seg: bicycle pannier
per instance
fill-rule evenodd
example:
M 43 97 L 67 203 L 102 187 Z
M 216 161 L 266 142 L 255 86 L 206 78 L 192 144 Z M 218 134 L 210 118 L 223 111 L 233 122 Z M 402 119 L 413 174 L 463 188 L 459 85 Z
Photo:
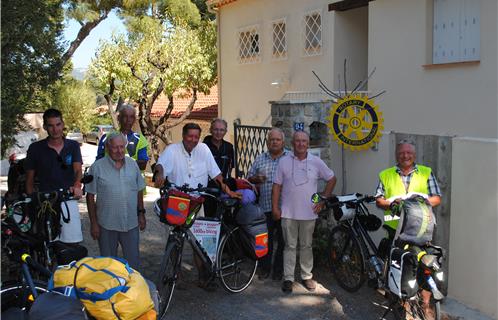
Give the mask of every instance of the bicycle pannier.
M 399 239 L 417 245 L 423 245 L 432 240 L 433 232 L 435 224 L 435 218 L 430 204 L 427 204 L 425 198 L 417 196 L 403 200 L 402 209 L 404 212 L 403 224 L 400 232 Z
M 389 263 L 388 282 L 388 287 L 390 291 L 399 297 L 404 298 L 411 298 L 418 292 L 417 271 L 417 257 L 411 252 L 396 247 L 391 250 Z
M 83 305 L 80 300 L 53 292 L 47 292 L 40 295 L 34 302 L 29 312 L 29 320 L 64 320 L 68 319 L 75 320 L 87 320 L 88 318 Z
M 162 196 L 161 201 L 161 207 L 162 213 L 160 217 L 160 220 L 171 225 L 182 225 L 187 222 L 188 218 L 199 211 L 200 207 L 205 198 L 193 196 L 183 192 L 176 190 L 170 190 L 167 195 Z
M 250 203 L 241 207 L 236 216 L 236 223 L 241 227 L 240 238 L 244 250 L 247 256 L 253 259 L 259 259 L 265 256 L 268 252 L 268 233 L 265 214 L 262 211 L 259 206 L 252 203 Z

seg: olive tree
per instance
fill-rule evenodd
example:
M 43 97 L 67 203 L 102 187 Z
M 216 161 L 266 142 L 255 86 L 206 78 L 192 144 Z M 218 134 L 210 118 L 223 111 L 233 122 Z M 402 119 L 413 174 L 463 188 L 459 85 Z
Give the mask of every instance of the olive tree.
M 159 140 L 169 145 L 166 130 L 181 123 L 188 115 L 193 108 L 197 99 L 197 92 L 207 93 L 216 81 L 216 66 L 215 27 L 213 22 L 202 20 L 196 28 L 180 22 L 167 23 L 155 18 L 147 16 L 129 19 L 129 31 L 127 35 L 118 35 L 113 37 L 111 41 L 102 42 L 92 63 L 89 70 L 90 81 L 105 94 L 109 107 L 117 100 L 119 105 L 122 101 L 131 101 L 138 105 L 138 121 L 143 134 L 149 139 L 153 152 L 153 158 L 157 157 Z M 185 113 L 178 119 L 172 122 L 167 122 L 174 107 L 173 92 L 181 92 L 190 97 L 190 103 Z M 151 119 L 152 105 L 162 93 L 169 98 L 169 103 L 161 117 L 156 122 Z

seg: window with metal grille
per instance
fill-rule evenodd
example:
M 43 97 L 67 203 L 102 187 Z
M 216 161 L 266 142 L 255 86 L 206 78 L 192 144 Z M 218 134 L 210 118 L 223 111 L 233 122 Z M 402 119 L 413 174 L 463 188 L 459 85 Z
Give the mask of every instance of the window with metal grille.
M 272 58 L 275 60 L 279 60 L 287 58 L 287 53 L 286 30 L 286 23 L 285 19 L 280 19 L 272 22 Z
M 471 61 L 478 61 L 480 58 L 480 1 L 472 0 L 434 0 L 433 43 L 433 55 L 432 59 L 434 64 L 445 63 Z
M 238 41 L 239 63 L 245 64 L 246 63 L 255 63 L 260 61 L 261 57 L 261 46 L 259 32 L 259 27 L 256 25 L 248 27 L 239 30 L 238 35 Z
M 322 44 L 322 30 L 321 11 L 311 11 L 313 12 L 306 13 L 303 18 L 303 30 L 304 52 L 304 56 L 312 56 L 321 54 Z

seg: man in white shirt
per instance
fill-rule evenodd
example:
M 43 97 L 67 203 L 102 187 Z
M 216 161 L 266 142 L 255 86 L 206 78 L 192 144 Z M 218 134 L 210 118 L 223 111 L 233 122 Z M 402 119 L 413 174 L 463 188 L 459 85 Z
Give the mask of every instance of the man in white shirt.
M 154 169 L 154 176 L 155 186 L 159 187 L 163 186 L 166 180 L 179 186 L 187 184 L 192 188 L 197 188 L 199 184 L 205 187 L 208 183 L 210 177 L 218 183 L 222 191 L 233 198 L 241 198 L 241 195 L 232 191 L 223 182 L 220 170 L 208 146 L 203 143 L 199 143 L 201 131 L 200 126 L 194 123 L 186 123 L 182 130 L 182 142 L 170 145 L 162 152 L 158 160 Z M 194 256 L 194 261 L 199 271 L 200 286 L 204 288 L 208 288 L 208 275 L 202 266 L 201 258 Z
M 240 195 L 232 191 L 224 184 L 221 176 L 221 172 L 208 146 L 203 143 L 199 143 L 201 131 L 200 126 L 194 123 L 187 123 L 182 130 L 182 142 L 170 145 L 162 152 L 157 162 L 154 170 L 155 186 L 162 187 L 166 179 L 175 184 L 180 186 L 187 184 L 192 188 L 197 188 L 199 184 L 206 187 L 210 178 L 218 182 L 222 191 L 226 193 L 231 197 L 240 198 Z

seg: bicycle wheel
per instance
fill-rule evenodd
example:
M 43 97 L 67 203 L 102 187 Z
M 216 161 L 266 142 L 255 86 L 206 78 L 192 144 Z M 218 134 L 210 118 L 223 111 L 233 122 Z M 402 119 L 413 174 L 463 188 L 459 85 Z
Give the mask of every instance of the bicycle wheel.
M 431 298 L 429 304 L 428 308 L 424 307 L 423 299 L 420 290 L 416 296 L 411 299 L 406 301 L 405 306 L 403 310 L 401 319 L 411 318 L 415 320 L 440 320 L 441 316 L 440 301 L 436 301 Z
M 181 255 L 180 248 L 176 242 L 169 242 L 166 247 L 162 260 L 159 273 L 156 284 L 159 295 L 159 310 L 158 319 L 163 319 L 166 313 L 172 298 L 173 292 L 176 285 L 178 267 L 180 264 Z
M 366 278 L 364 256 L 359 242 L 352 232 L 344 227 L 339 226 L 332 229 L 329 239 L 329 257 L 331 269 L 332 272 L 339 285 L 348 292 L 355 292 L 361 287 Z
M 2 313 L 8 309 L 14 307 L 27 311 L 30 309 L 34 301 L 34 298 L 28 285 L 17 282 L 10 281 L 3 283 L 0 290 L 1 310 Z M 38 294 L 41 294 L 48 291 L 46 283 L 39 281 L 34 281 L 35 289 Z
M 243 291 L 250 285 L 257 269 L 258 261 L 245 256 L 239 236 L 240 229 L 237 226 L 236 228 L 225 234 L 220 243 L 220 248 L 217 259 L 217 265 L 222 286 L 229 292 L 236 293 Z

